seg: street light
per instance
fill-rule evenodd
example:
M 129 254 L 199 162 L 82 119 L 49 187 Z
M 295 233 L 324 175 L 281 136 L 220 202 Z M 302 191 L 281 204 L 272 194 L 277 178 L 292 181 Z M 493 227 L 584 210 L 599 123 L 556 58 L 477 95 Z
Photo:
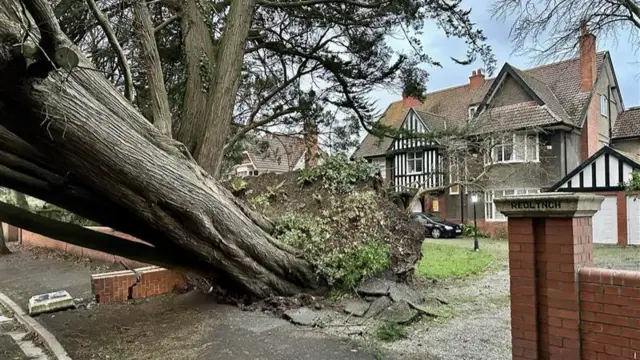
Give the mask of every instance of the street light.
M 479 251 L 479 246 L 477 234 L 478 232 L 477 222 L 476 209 L 476 204 L 478 200 L 478 196 L 476 192 L 473 192 L 471 196 L 471 200 L 473 205 L 474 226 L 474 251 Z

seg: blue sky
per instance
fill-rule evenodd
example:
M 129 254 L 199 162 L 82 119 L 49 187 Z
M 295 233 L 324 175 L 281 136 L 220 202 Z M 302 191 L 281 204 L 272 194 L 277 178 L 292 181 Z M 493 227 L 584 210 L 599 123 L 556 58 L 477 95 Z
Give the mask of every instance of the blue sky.
M 464 42 L 458 39 L 448 38 L 441 31 L 431 24 L 427 24 L 422 41 L 429 55 L 443 64 L 443 68 L 431 67 L 424 68 L 431 74 L 427 85 L 428 91 L 432 91 L 448 87 L 460 85 L 467 83 L 472 70 L 482 67 L 481 62 L 466 66 L 457 65 L 448 58 L 451 56 L 464 57 L 466 48 Z M 511 24 L 508 20 L 503 22 L 491 18 L 489 10 L 491 1 L 465 0 L 466 6 L 472 6 L 471 18 L 478 28 L 482 29 L 488 38 L 488 42 L 493 48 L 497 61 L 497 69 L 495 75 L 506 61 L 519 68 L 524 69 L 538 65 L 533 58 L 526 56 L 519 56 L 512 54 L 513 48 L 508 37 Z M 606 50 L 610 51 L 623 99 L 626 108 L 640 105 L 640 53 L 634 52 L 626 40 L 629 34 L 620 34 L 618 45 L 612 41 L 606 42 L 602 39 L 598 39 L 597 44 L 598 51 Z M 390 102 L 401 99 L 400 90 L 387 90 L 381 89 L 371 93 L 371 99 L 377 101 L 378 110 L 384 110 Z M 392 46 L 396 48 L 407 49 L 402 41 L 392 40 Z

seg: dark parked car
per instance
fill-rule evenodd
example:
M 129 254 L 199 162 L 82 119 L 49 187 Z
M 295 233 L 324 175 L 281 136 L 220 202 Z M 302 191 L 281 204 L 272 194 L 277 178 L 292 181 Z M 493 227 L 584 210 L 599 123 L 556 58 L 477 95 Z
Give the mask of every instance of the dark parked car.
M 425 234 L 433 238 L 454 238 L 462 235 L 462 227 L 461 225 L 443 220 L 437 215 L 421 213 L 415 213 L 411 215 L 411 219 L 424 224 L 425 228 Z

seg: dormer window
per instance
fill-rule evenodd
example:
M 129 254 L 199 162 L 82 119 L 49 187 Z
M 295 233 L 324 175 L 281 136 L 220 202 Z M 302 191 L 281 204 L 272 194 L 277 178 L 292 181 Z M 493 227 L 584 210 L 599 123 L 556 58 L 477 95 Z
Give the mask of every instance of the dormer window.
M 474 116 L 478 107 L 477 105 L 473 105 L 475 106 L 470 106 L 468 109 L 468 119 L 471 120 Z

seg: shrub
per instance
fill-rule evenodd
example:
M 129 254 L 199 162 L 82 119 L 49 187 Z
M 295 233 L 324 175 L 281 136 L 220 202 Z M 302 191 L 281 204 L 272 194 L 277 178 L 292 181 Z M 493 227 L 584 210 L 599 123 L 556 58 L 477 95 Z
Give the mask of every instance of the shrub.
M 408 338 L 407 337 L 407 333 L 405 328 L 398 324 L 389 322 L 385 322 L 377 327 L 375 331 L 375 335 L 378 340 L 386 342 L 392 342 Z
M 499 240 L 506 240 L 508 239 L 508 235 L 506 229 L 502 228 L 497 228 L 493 234 L 493 238 Z
M 258 195 L 248 200 L 249 203 L 254 209 L 262 211 L 269 206 L 269 198 L 268 194 L 261 194 L 263 195 Z
M 465 224 L 463 227 L 463 233 L 464 237 L 474 237 L 475 232 L 477 231 L 477 236 L 480 238 L 488 238 L 489 236 L 488 234 L 484 232 L 478 227 L 476 227 L 472 224 Z
M 300 250 L 302 256 L 314 266 L 318 275 L 327 280 L 330 286 L 345 289 L 350 289 L 356 286 L 362 279 L 376 274 L 390 267 L 389 252 L 389 247 L 378 239 L 375 235 L 375 231 L 358 230 L 360 234 L 349 238 L 341 237 L 355 232 L 346 233 L 341 231 L 345 222 L 355 221 L 361 223 L 364 213 L 356 210 L 352 205 L 350 215 L 346 216 L 323 217 L 299 215 L 290 213 L 282 217 L 276 227 L 276 236 L 279 240 Z
M 317 179 L 317 173 L 315 168 L 311 167 L 306 167 L 301 170 L 300 171 L 297 178 L 297 183 L 302 186 L 304 185 L 308 185 L 316 181 Z
M 345 154 L 339 154 L 327 158 L 324 164 L 314 168 L 305 168 L 301 170 L 296 181 L 300 185 L 307 185 L 317 181 L 321 181 L 324 187 L 336 192 L 347 193 L 358 183 L 371 181 L 377 177 L 377 168 L 362 159 L 350 162 Z
M 234 195 L 238 195 L 244 192 L 248 187 L 248 182 L 241 178 L 234 178 L 231 182 L 231 188 L 232 192 Z

